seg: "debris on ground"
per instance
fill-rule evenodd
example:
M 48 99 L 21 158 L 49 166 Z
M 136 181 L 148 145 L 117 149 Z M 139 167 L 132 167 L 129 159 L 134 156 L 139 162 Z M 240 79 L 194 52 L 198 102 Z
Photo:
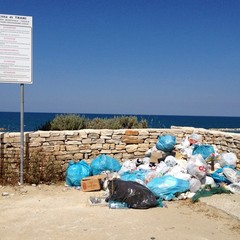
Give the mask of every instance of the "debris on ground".
M 224 193 L 233 194 L 240 194 L 240 163 L 235 153 L 231 152 L 219 152 L 216 146 L 204 144 L 201 135 L 193 133 L 182 140 L 180 144 L 176 144 L 176 137 L 169 135 L 159 136 L 155 145 L 145 153 L 144 158 L 130 159 L 126 159 L 121 163 L 116 159 L 104 154 L 92 160 L 90 166 L 83 160 L 76 163 L 70 162 L 66 174 L 66 184 L 69 186 L 79 186 L 84 191 L 92 191 L 105 190 L 105 196 L 97 199 L 93 197 L 90 198 L 90 205 L 107 205 L 111 208 L 135 208 L 146 209 L 151 207 L 164 206 L 164 201 L 190 199 L 195 203 L 201 197 Z

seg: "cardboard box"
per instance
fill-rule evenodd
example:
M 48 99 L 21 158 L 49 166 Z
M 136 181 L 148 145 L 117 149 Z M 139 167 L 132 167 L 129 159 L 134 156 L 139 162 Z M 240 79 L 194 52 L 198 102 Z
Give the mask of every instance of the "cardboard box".
M 154 151 L 151 153 L 150 162 L 155 163 L 159 163 L 159 158 L 160 160 L 163 156 L 161 151 Z
M 85 178 L 84 177 L 81 181 L 81 185 L 82 191 L 86 191 L 84 192 L 91 191 L 96 191 L 101 189 L 101 180 L 104 180 L 106 177 L 106 175 L 94 175 L 96 176 L 92 176 Z

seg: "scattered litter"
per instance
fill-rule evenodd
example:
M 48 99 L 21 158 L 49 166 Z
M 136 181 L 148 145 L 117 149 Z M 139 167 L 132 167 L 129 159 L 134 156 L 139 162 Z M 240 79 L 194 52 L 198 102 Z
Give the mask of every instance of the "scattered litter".
M 194 133 L 182 140 L 180 144 L 176 144 L 176 137 L 171 135 L 159 136 L 156 143 L 152 148 L 147 150 L 143 158 L 127 159 L 120 163 L 118 160 L 103 154 L 92 160 L 90 166 L 83 160 L 76 162 L 70 161 L 66 174 L 66 186 L 75 186 L 76 189 L 84 191 L 97 191 L 104 190 L 106 196 L 91 196 L 88 203 L 92 206 L 107 206 L 111 209 L 126 209 L 130 208 L 139 209 L 144 209 L 167 206 L 166 201 L 191 199 L 195 203 L 199 198 L 218 194 L 227 193 L 240 194 L 240 163 L 235 153 L 229 152 L 218 153 L 216 146 L 204 144 L 201 135 Z M 8 196 L 7 193 L 2 193 L 2 196 Z
M 7 192 L 2 192 L 2 196 L 4 197 L 9 196 L 9 193 Z
M 124 209 L 129 208 L 128 204 L 124 202 L 111 201 L 110 200 L 108 204 L 109 208 L 114 209 Z
M 89 201 L 90 206 L 107 206 L 108 204 L 106 201 L 106 197 L 102 197 L 90 196 Z

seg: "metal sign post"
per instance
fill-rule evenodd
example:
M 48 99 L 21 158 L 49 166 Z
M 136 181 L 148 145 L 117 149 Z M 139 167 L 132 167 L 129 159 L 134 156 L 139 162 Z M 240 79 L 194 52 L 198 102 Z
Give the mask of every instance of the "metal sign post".
M 9 15 L 5 14 L 0 14 L 0 83 L 20 83 L 20 90 L 21 94 L 20 105 L 20 127 L 21 131 L 20 144 L 20 183 L 23 184 L 23 176 L 24 168 L 23 170 L 24 154 L 24 84 L 32 84 L 32 17 L 30 16 Z
M 23 184 L 23 172 L 24 154 L 24 84 L 20 84 L 20 128 L 21 132 L 20 155 L 20 183 Z

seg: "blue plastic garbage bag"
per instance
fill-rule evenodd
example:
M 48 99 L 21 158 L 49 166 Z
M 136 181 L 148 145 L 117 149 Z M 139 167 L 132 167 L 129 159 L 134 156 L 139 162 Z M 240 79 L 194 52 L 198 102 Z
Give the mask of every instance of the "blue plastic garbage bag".
M 217 170 L 210 175 L 214 180 L 217 183 L 224 183 L 228 184 L 232 183 L 223 175 L 223 169 L 226 168 L 230 168 L 235 169 L 231 166 L 227 165 L 222 168 L 217 169 Z
M 162 177 L 157 177 L 152 179 L 147 185 L 147 186 L 153 193 L 156 197 L 159 197 L 165 200 L 170 200 L 174 198 L 175 196 L 175 194 L 185 192 L 189 189 L 190 186 L 188 181 L 176 178 L 170 175 L 166 175 Z
M 204 145 L 205 144 L 201 145 L 195 145 L 193 150 L 192 155 L 200 154 L 204 159 L 208 159 L 206 158 L 208 157 L 212 154 L 216 152 L 215 151 L 213 147 L 214 146 L 208 145 Z
M 176 137 L 171 135 L 163 135 L 165 136 L 160 136 L 159 135 L 158 140 L 156 144 L 156 147 L 157 149 L 165 152 L 169 152 L 173 150 L 176 143 Z
M 69 186 L 80 186 L 82 178 L 83 178 L 87 177 L 91 175 L 91 167 L 83 160 L 82 160 L 78 162 L 71 161 L 68 163 L 68 167 L 66 171 L 66 184 Z
M 99 155 L 97 158 L 93 159 L 90 165 L 92 170 L 93 175 L 97 175 L 104 171 L 110 170 L 108 171 L 112 172 L 117 172 L 121 169 L 121 165 L 118 160 L 115 159 L 107 155 L 102 154 L 104 155 Z
M 123 173 L 120 178 L 122 179 L 120 180 L 128 181 L 132 181 L 142 183 L 140 182 L 144 183 L 145 181 L 145 177 L 146 173 L 145 171 L 137 170 L 133 172 L 128 171 Z

